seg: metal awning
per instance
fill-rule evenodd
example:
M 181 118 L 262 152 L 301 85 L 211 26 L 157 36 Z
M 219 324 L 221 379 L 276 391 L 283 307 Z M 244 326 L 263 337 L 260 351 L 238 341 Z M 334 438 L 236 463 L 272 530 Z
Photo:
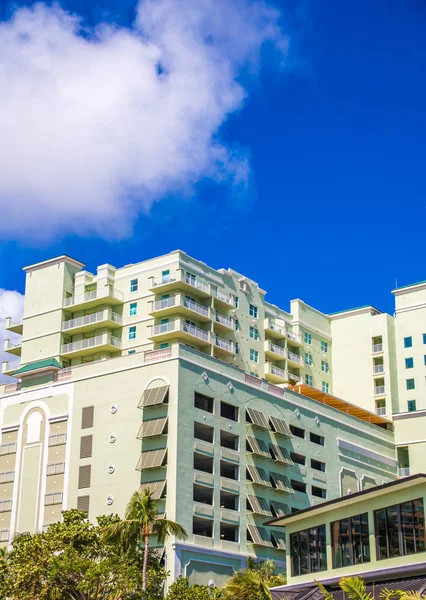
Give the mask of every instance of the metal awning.
M 279 446 L 275 444 L 270 443 L 270 446 L 271 452 L 277 462 L 282 463 L 289 465 L 293 465 L 293 462 L 291 458 L 290 454 L 288 450 Z
M 271 504 L 271 505 L 277 517 L 285 516 L 291 513 L 290 507 L 286 504 L 278 502 L 272 499 Z
M 144 483 L 140 485 L 139 490 L 140 493 L 144 493 L 147 488 L 151 491 L 153 499 L 157 500 L 161 498 L 164 494 L 166 485 L 166 480 L 161 481 L 157 481 Z
M 258 545 L 272 547 L 272 544 L 270 540 L 266 529 L 262 527 L 257 527 L 253 525 L 248 525 L 247 528 L 248 532 L 253 544 Z
M 247 443 L 250 449 L 249 451 L 255 454 L 269 458 L 271 457 L 266 445 L 263 441 L 251 436 L 246 435 L 246 439 Z
M 152 437 L 157 435 L 161 435 L 165 432 L 168 420 L 168 417 L 163 417 L 165 418 L 153 419 L 142 422 L 139 431 L 137 435 L 137 439 L 142 439 L 148 437 Z
M 282 550 L 286 550 L 285 538 L 285 534 L 281 531 L 271 530 L 271 538 L 273 538 L 278 549 Z
M 145 390 L 142 395 L 141 399 L 138 405 L 138 408 L 144 408 L 161 404 L 166 401 L 169 388 L 167 384 L 167 386 L 163 386 Z
M 252 482 L 263 486 L 272 487 L 272 485 L 269 480 L 268 476 L 264 469 L 255 467 L 251 465 L 247 465 L 247 470 Z
M 257 514 L 266 515 L 270 515 L 272 514 L 265 499 L 251 494 L 247 494 L 247 500 L 249 504 L 251 511 Z
M 246 418 L 248 415 L 248 422 L 254 425 L 264 429 L 269 429 L 268 421 L 264 413 L 251 408 L 246 408 Z
M 280 474 L 274 472 L 270 472 L 270 476 L 272 479 L 275 485 L 276 489 L 283 491 L 287 493 L 294 493 L 294 491 L 287 477 L 284 476 Z
M 271 416 L 270 418 L 270 422 L 272 426 L 272 430 L 276 433 L 277 433 L 289 438 L 293 437 L 293 436 L 287 423 L 282 419 L 275 417 Z
M 166 462 L 167 447 L 165 449 L 146 451 L 142 453 L 136 466 L 136 470 L 142 470 L 165 466 Z

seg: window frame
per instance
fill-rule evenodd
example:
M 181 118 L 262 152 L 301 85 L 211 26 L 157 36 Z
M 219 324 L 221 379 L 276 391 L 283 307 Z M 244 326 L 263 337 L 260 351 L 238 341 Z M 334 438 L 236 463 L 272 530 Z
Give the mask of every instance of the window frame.
M 250 348 L 250 352 L 249 357 L 250 355 L 250 361 L 256 364 L 260 363 L 259 362 L 259 352 L 256 350 L 252 348 Z
M 138 312 L 138 303 L 136 302 L 131 302 L 129 305 L 129 317 L 137 316 Z M 133 311 L 135 312 L 132 312 Z
M 312 334 L 308 333 L 309 332 L 304 332 L 303 335 L 303 339 L 305 344 L 312 345 Z
M 320 343 L 320 347 L 322 352 L 324 353 L 328 353 L 328 342 L 321 340 Z
M 249 315 L 254 318 L 257 319 L 258 317 L 258 307 L 252 304 L 250 304 L 249 307 Z
M 138 291 L 138 278 L 134 278 L 136 279 L 131 279 L 129 283 L 129 292 L 132 293 Z
M 329 363 L 326 361 L 322 360 L 321 363 L 321 370 L 325 373 L 329 373 Z
M 293 577 L 325 571 L 327 570 L 326 533 L 326 525 L 322 524 L 315 527 L 291 533 L 290 536 L 290 555 L 291 573 Z M 295 545 L 297 548 L 297 554 L 296 556 Z M 297 562 L 297 568 L 295 568 Z
M 136 339 L 137 331 L 136 325 L 132 326 L 130 326 L 128 330 L 128 341 L 132 341 Z
M 407 369 L 414 368 L 414 357 L 406 357 L 405 360 L 405 368 Z
M 403 340 L 404 348 L 411 348 L 413 345 L 412 340 L 412 336 L 406 336 L 408 337 L 404 337 Z
M 415 378 L 409 378 L 407 379 L 406 380 L 406 390 L 409 391 L 414 390 L 415 388 Z M 408 382 L 412 382 L 412 386 L 411 388 L 411 383 Z
M 259 340 L 259 331 L 257 327 L 251 326 L 250 325 L 249 333 L 249 337 L 254 340 L 257 341 Z
M 373 514 L 374 520 L 374 534 L 376 546 L 376 557 L 377 561 L 384 560 L 421 553 L 426 551 L 425 542 L 425 525 L 424 503 L 423 498 L 418 498 L 404 502 L 388 506 L 375 510 Z M 407 522 L 403 522 L 401 516 L 402 507 L 411 503 L 412 527 L 412 531 L 414 547 L 414 551 L 410 552 L 406 551 L 406 540 L 408 536 L 404 537 Z M 392 526 L 394 530 L 394 539 L 397 538 L 398 542 L 397 546 L 391 547 L 391 538 L 392 532 L 389 523 L 389 512 L 396 509 L 396 518 L 397 534 L 395 537 L 395 522 Z M 414 507 L 414 503 L 418 503 L 421 508 L 421 516 L 418 522 L 415 521 L 416 512 Z M 380 518 L 384 517 L 384 532 L 379 521 L 379 513 L 383 513 Z M 416 536 L 416 532 L 423 530 L 423 538 Z M 384 544 L 381 545 L 380 538 L 384 538 Z M 386 553 L 381 553 L 383 548 Z M 421 544 L 424 544 L 422 549 Z M 420 547 L 420 550 L 416 549 Z
M 305 352 L 305 364 L 309 366 L 312 366 L 313 364 L 313 359 L 312 354 Z
M 370 525 L 368 517 L 368 512 L 364 512 L 347 518 L 337 520 L 330 523 L 332 562 L 332 569 L 344 568 L 355 565 L 370 563 L 372 554 L 370 544 Z M 354 530 L 355 526 L 354 521 L 359 518 L 360 530 L 359 534 L 355 534 L 359 539 L 359 544 L 361 551 L 360 556 L 362 560 L 357 560 L 356 538 L 354 541 Z M 347 552 L 346 556 L 342 555 L 345 551 L 343 548 L 345 544 L 342 540 L 342 524 L 347 523 Z M 337 560 L 338 556 L 337 551 L 340 551 L 340 565 Z M 363 531 L 363 525 L 366 525 L 367 531 Z M 344 558 L 350 559 L 346 565 Z M 368 550 L 364 556 L 364 549 Z M 336 525 L 338 525 L 338 530 L 336 531 Z M 335 535 L 337 532 L 337 541 Z
M 305 384 L 311 386 L 312 386 L 313 380 L 312 375 L 309 374 L 305 374 Z

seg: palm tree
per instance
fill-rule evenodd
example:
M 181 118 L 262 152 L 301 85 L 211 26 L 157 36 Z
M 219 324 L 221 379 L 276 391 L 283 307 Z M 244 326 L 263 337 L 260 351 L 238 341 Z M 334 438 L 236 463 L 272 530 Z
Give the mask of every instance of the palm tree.
M 146 599 L 148 553 L 150 537 L 155 535 L 159 543 L 164 543 L 167 537 L 172 535 L 178 539 L 183 540 L 187 539 L 187 533 L 183 526 L 170 520 L 159 518 L 156 501 L 152 498 L 152 493 L 148 486 L 143 493 L 138 492 L 134 492 L 126 508 L 124 519 L 109 527 L 108 538 L 119 538 L 122 542 L 124 546 L 136 545 L 142 542 L 144 545 L 144 550 L 142 576 L 142 584 L 143 598 Z
M 353 577 L 344 577 L 340 579 L 339 584 L 340 587 L 345 593 L 350 600 L 373 600 L 373 596 L 367 592 L 365 584 L 361 576 L 357 576 Z M 383 589 L 380 594 L 380 600 L 425 600 L 426 597 L 417 591 L 401 590 L 395 590 Z M 316 582 L 318 587 L 323 593 L 325 600 L 334 600 L 333 596 L 321 583 Z
M 271 600 L 268 581 L 259 570 L 249 568 L 243 569 L 235 573 L 225 587 L 229 600 Z

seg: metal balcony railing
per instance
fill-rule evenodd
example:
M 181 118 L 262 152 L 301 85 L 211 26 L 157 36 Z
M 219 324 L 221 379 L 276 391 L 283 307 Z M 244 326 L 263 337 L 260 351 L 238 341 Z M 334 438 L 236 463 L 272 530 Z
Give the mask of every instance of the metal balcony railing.
M 201 329 L 193 325 L 189 324 L 185 322 L 181 322 L 181 330 L 191 335 L 207 342 L 209 341 L 209 332 Z
M 276 375 L 276 376 L 281 378 L 286 379 L 288 378 L 287 373 L 285 370 L 281 369 L 280 368 L 273 365 L 270 365 L 270 370 L 271 374 Z
M 410 474 L 410 467 L 406 467 L 404 468 L 398 468 L 398 476 L 401 477 L 408 477 Z
M 64 301 L 64 307 L 67 307 L 88 302 L 93 300 L 105 298 L 114 298 L 118 300 L 123 300 L 124 296 L 122 292 L 115 290 L 109 286 L 105 286 L 105 288 L 90 291 L 85 293 L 81 295 L 68 297 Z
M 219 337 L 220 336 L 215 336 L 215 346 L 229 352 L 233 352 L 233 343 L 230 341 L 225 340 Z
M 121 315 L 110 310 L 106 310 L 84 316 L 68 320 L 63 322 L 63 330 L 67 330 L 88 325 L 93 324 L 107 320 L 110 320 L 114 322 L 118 325 L 122 325 L 122 319 Z
M 374 374 L 383 373 L 384 371 L 384 364 L 376 364 L 373 366 L 373 370 Z
M 387 409 L 386 411 L 386 407 L 376 407 L 376 414 L 380 416 L 382 416 L 386 415 Z
M 221 324 L 231 329 L 233 329 L 233 320 L 230 318 L 220 314 L 221 313 L 216 313 L 216 321 Z
M 295 362 L 300 365 L 302 364 L 302 360 L 300 356 L 296 354 L 289 351 L 287 353 L 287 358 L 293 362 Z
M 21 340 L 17 341 L 12 341 L 9 339 L 5 339 L 4 342 L 4 351 L 7 351 L 15 348 L 19 348 L 22 344 L 22 342 Z
M 383 385 L 379 385 L 381 386 L 376 386 L 374 389 L 374 394 L 376 395 L 380 395 L 385 393 L 385 386 Z
M 108 333 L 104 333 L 104 334 L 97 336 L 80 340 L 63 345 L 61 349 L 61 354 L 67 354 L 73 352 L 79 351 L 104 345 L 110 345 L 114 346 L 119 349 L 121 349 L 122 343 L 120 339 L 115 337 Z
M 270 346 L 270 350 L 276 354 L 277 354 L 283 357 L 284 359 L 285 355 L 285 349 L 275 344 L 271 343 Z
M 381 343 L 379 344 L 373 344 L 372 348 L 372 352 L 374 353 L 383 352 L 383 344 Z
M 286 334 L 288 339 L 289 339 L 298 343 L 301 343 L 301 339 L 300 335 L 294 333 L 289 331 L 287 331 Z
M 205 317 L 208 317 L 209 313 L 209 311 L 208 307 L 206 307 L 198 303 L 191 299 L 186 298 L 182 298 L 182 305 L 190 310 L 191 310 Z
M 217 288 L 213 294 L 217 299 L 229 305 L 232 305 L 232 298 L 231 296 L 224 293 L 218 289 Z

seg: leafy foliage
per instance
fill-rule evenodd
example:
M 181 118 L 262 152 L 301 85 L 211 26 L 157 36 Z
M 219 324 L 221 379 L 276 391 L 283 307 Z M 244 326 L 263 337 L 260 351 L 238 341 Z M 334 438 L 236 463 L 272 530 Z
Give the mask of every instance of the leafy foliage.
M 350 600 L 373 600 L 373 596 L 367 592 L 365 584 L 361 576 L 356 576 L 352 577 L 344 577 L 340 579 L 339 584 L 340 587 L 345 593 Z M 425 600 L 426 597 L 419 592 L 406 590 L 391 590 L 384 588 L 380 594 L 380 600 L 392 600 L 396 599 L 401 600 Z M 333 596 L 321 583 L 316 582 L 317 586 L 322 592 L 325 600 L 333 600 Z
M 247 568 L 236 572 L 225 587 L 226 595 L 225 597 L 230 600 L 271 600 L 271 595 L 269 589 L 276 586 L 286 584 L 286 579 L 285 575 L 276 573 L 276 566 L 274 560 L 257 561 L 249 556 L 247 563 Z
M 166 600 L 211 600 L 210 588 L 207 586 L 195 584 L 191 586 L 187 577 L 180 576 L 169 588 L 166 598 Z

